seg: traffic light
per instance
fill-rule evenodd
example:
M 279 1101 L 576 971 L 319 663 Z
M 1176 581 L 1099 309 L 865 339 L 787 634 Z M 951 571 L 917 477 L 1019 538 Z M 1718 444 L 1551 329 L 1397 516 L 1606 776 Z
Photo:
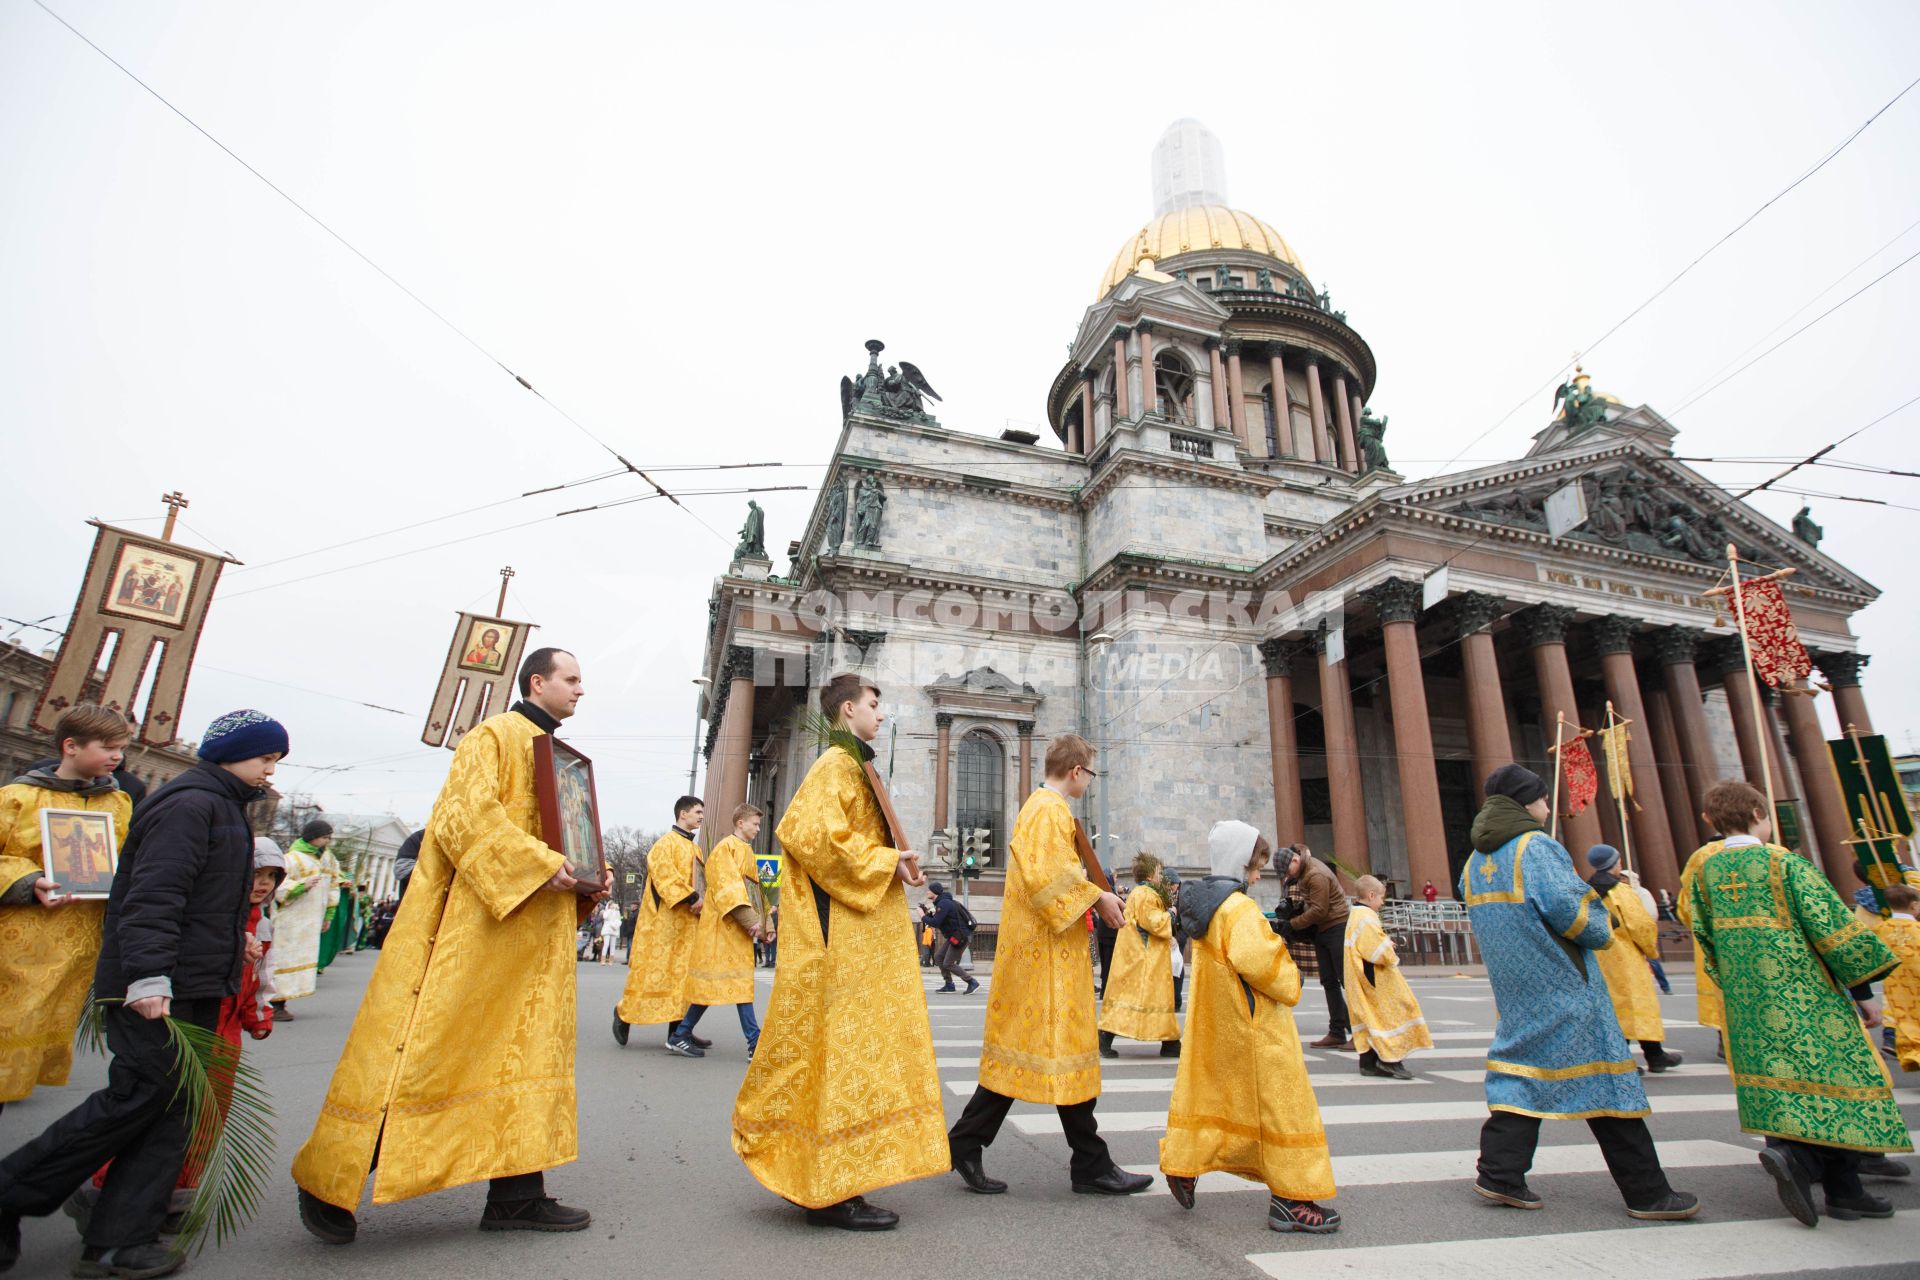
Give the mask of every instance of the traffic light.
M 961 875 L 968 878 L 978 878 L 991 856 L 991 828 L 971 828 L 966 831 L 963 843 Z

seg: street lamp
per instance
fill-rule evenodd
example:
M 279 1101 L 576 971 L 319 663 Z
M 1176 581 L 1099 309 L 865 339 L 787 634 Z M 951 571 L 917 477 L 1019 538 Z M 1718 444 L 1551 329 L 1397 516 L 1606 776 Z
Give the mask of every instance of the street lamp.
M 699 750 L 699 730 L 702 718 L 703 703 L 706 689 L 711 687 L 712 681 L 704 676 L 696 676 L 691 681 L 697 687 L 695 715 L 687 794 L 693 794 L 698 766 Z
M 1097 748 L 1103 775 L 1099 782 L 1098 825 L 1101 839 L 1109 838 L 1107 795 L 1109 789 L 1107 783 L 1112 765 L 1108 757 L 1108 726 L 1106 716 L 1106 680 L 1102 678 L 1098 680 L 1097 701 L 1099 723 Z M 1092 651 L 1095 670 L 1101 665 L 1108 647 L 1115 637 L 1101 630 L 1088 638 L 1088 645 Z

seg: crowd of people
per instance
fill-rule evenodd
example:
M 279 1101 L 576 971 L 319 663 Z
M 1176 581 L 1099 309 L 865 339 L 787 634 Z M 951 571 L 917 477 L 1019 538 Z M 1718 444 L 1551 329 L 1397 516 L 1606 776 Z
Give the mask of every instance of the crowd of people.
M 710 1005 L 733 1004 L 748 1051 L 730 1122 L 732 1148 L 755 1179 L 819 1226 L 870 1232 L 899 1224 L 869 1193 L 951 1170 L 969 1193 L 1006 1194 L 985 1161 L 1015 1100 L 1057 1109 L 1074 1193 L 1132 1196 L 1155 1180 L 1117 1165 L 1098 1129 L 1102 1060 L 1134 1040 L 1178 1061 L 1158 1167 L 1177 1203 L 1193 1210 L 1198 1178 L 1216 1170 L 1265 1184 L 1267 1226 L 1286 1233 L 1338 1231 L 1334 1167 L 1292 1012 L 1303 989 L 1291 946 L 1313 952 L 1330 1023 L 1315 1047 L 1356 1053 L 1362 1075 L 1399 1082 L 1431 1036 L 1381 916 L 1386 886 L 1360 875 L 1352 902 L 1332 865 L 1230 816 L 1212 825 L 1206 876 L 1183 882 L 1151 854 L 1137 857 L 1124 901 L 1086 852 L 1072 809 L 1098 775 L 1095 747 L 1075 734 L 1055 736 L 1012 831 L 975 1093 L 948 1127 L 919 966 L 933 964 L 956 996 L 981 989 L 963 960 L 977 922 L 890 829 L 882 786 L 865 766 L 885 716 L 871 680 L 836 675 L 817 694 L 835 730 L 776 826 L 786 870 L 777 902 L 754 870 L 763 811 L 738 804 L 725 837 L 703 849 L 704 803 L 684 795 L 651 851 L 634 911 L 611 908 L 611 874 L 574 866 L 542 836 L 535 797 L 533 742 L 574 715 L 584 684 L 573 654 L 543 647 L 518 672 L 519 701 L 462 738 L 428 825 L 311 1134 L 292 1162 L 301 1222 L 323 1242 L 350 1244 L 368 1178 L 375 1206 L 486 1181 L 481 1230 L 583 1231 L 593 1216 L 550 1195 L 544 1172 L 577 1158 L 574 932 L 587 923 L 604 962 L 626 938 L 629 970 L 611 1025 L 623 1047 L 635 1026 L 661 1028 L 664 1051 L 697 1060 L 712 1046 L 695 1033 Z M 67 1207 L 83 1228 L 79 1276 L 164 1276 L 182 1260 L 162 1239 L 197 1177 L 165 1019 L 197 1025 L 233 1045 L 274 1032 L 276 1002 L 302 997 L 330 958 L 328 830 L 311 822 L 287 852 L 253 836 L 246 815 L 290 747 L 286 728 L 260 711 L 233 711 L 208 727 L 193 768 L 135 806 L 113 781 L 128 735 L 119 713 L 77 706 L 54 732 L 58 758 L 0 791 L 0 1104 L 65 1080 L 88 988 L 102 1008 L 110 1082 L 0 1163 L 0 1271 L 19 1258 L 21 1220 Z M 1746 782 L 1722 781 L 1708 793 L 1706 818 L 1721 835 L 1688 859 L 1675 909 L 1695 941 L 1701 1023 L 1719 1029 L 1745 1131 L 1766 1137 L 1759 1163 L 1800 1221 L 1891 1216 L 1861 1178 L 1905 1176 L 1909 1134 L 1869 1030 L 1890 1020 L 1902 1068 L 1920 1069 L 1920 928 L 1910 887 L 1886 887 L 1890 915 L 1850 910 L 1812 863 L 1772 843 L 1766 800 Z M 1548 784 L 1511 763 L 1489 775 L 1458 886 L 1501 1014 L 1489 1052 L 1475 1192 L 1517 1210 L 1543 1206 L 1526 1181 L 1543 1119 L 1585 1120 L 1633 1218 L 1687 1219 L 1700 1203 L 1666 1181 L 1640 1076 L 1672 1067 L 1654 989 L 1657 915 L 1604 844 L 1576 858 L 1548 832 Z M 107 814 L 121 840 L 107 899 L 75 901 L 49 873 L 37 815 L 47 808 Z M 1284 906 L 1270 918 L 1252 894 L 1271 869 L 1285 874 Z M 757 1017 L 754 969 L 776 966 L 764 1026 Z M 916 921 L 907 889 L 930 889 Z

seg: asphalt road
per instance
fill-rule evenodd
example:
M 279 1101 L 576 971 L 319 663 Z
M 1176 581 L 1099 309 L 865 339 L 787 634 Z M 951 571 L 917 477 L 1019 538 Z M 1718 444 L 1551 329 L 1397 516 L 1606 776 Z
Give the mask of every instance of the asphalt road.
M 874 1196 L 904 1217 L 898 1232 L 864 1236 L 814 1228 L 752 1181 L 729 1149 L 727 1121 L 746 1058 L 735 1020 L 715 1009 L 700 1030 L 717 1044 L 700 1062 L 666 1055 L 657 1029 L 636 1029 L 627 1049 L 615 1046 L 606 1026 L 625 970 L 581 965 L 579 1034 L 581 1160 L 549 1174 L 550 1192 L 594 1211 L 593 1228 L 574 1235 L 482 1234 L 475 1229 L 485 1190 L 474 1186 L 379 1209 L 362 1205 L 360 1239 L 344 1249 L 320 1245 L 299 1226 L 287 1164 L 309 1129 L 377 952 L 342 957 L 267 1043 L 250 1045 L 275 1091 L 281 1171 L 242 1241 L 200 1254 L 189 1271 L 207 1277 L 296 1276 L 313 1266 L 332 1280 L 401 1276 L 540 1277 L 813 1276 L 828 1280 L 934 1275 L 945 1277 L 1281 1276 L 1301 1280 L 1335 1276 L 1510 1277 L 1644 1275 L 1659 1280 L 1760 1275 L 1920 1277 L 1920 1185 L 1869 1184 L 1901 1211 L 1891 1222 L 1823 1222 L 1812 1232 L 1785 1218 L 1754 1157 L 1759 1142 L 1738 1132 L 1727 1075 L 1713 1063 L 1714 1033 L 1693 1025 L 1692 975 L 1674 970 L 1668 1043 L 1690 1059 L 1679 1073 L 1648 1079 L 1655 1135 L 1674 1186 L 1700 1195 L 1704 1212 L 1688 1224 L 1639 1223 L 1628 1219 L 1582 1123 L 1547 1122 L 1532 1183 L 1548 1206 L 1531 1214 L 1491 1205 L 1472 1195 L 1473 1151 L 1484 1112 L 1479 1066 L 1495 1015 L 1485 979 L 1419 973 L 1414 984 L 1436 1033 L 1436 1048 L 1411 1059 L 1416 1082 L 1362 1080 L 1352 1055 L 1308 1051 L 1309 1068 L 1328 1124 L 1345 1227 L 1334 1237 L 1283 1236 L 1265 1229 L 1265 1190 L 1224 1177 L 1205 1185 L 1194 1212 L 1182 1211 L 1163 1190 L 1120 1202 L 1070 1193 L 1065 1146 L 1049 1109 L 1018 1104 L 986 1164 L 1013 1187 L 1004 1197 L 974 1197 L 951 1174 Z M 1175 1067 L 1149 1046 L 1123 1042 L 1098 1111 L 1118 1161 L 1152 1170 Z M 931 994 L 936 979 L 924 975 L 950 1120 L 970 1095 L 986 998 Z M 14 1148 L 104 1080 L 104 1060 L 83 1057 L 67 1088 L 44 1090 L 0 1114 L 0 1151 Z M 79 1249 L 71 1223 L 58 1216 L 28 1222 L 18 1276 L 62 1276 Z M 1304 1040 L 1326 1027 L 1319 988 L 1310 985 L 1298 1013 Z M 1920 1119 L 1920 1081 L 1903 1081 L 1899 1095 L 1910 1124 Z M 763 1013 L 771 974 L 760 975 Z

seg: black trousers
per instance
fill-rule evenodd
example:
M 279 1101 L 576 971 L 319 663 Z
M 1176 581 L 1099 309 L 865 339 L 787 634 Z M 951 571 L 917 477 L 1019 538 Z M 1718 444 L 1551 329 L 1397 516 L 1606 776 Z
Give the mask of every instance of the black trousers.
M 1804 1168 L 1814 1180 L 1821 1184 L 1828 1198 L 1858 1198 L 1866 1193 L 1860 1178 L 1860 1166 L 1865 1156 L 1860 1152 L 1767 1136 L 1764 1145 L 1784 1150 Z
M 949 1133 L 950 1152 L 954 1162 L 979 1160 L 984 1149 L 991 1145 L 1007 1115 L 1014 1099 L 980 1086 Z M 1094 1113 L 1097 1097 L 1080 1103 L 1057 1107 L 1063 1130 L 1072 1151 L 1071 1175 L 1074 1182 L 1085 1182 L 1103 1176 L 1115 1168 L 1106 1144 L 1098 1133 Z
M 1096 931 L 1096 947 L 1100 971 L 1099 986 L 1102 993 L 1107 982 L 1118 934 L 1101 929 Z
M 107 1162 L 113 1162 L 83 1239 L 87 1245 L 111 1249 L 155 1242 L 185 1157 L 189 1137 L 184 1099 L 176 1099 L 175 1059 L 164 1020 L 148 1020 L 113 1004 L 105 1014 L 106 1039 L 112 1056 L 108 1083 L 0 1163 L 0 1211 L 27 1216 L 48 1216 Z M 172 1017 L 213 1031 L 218 1021 L 219 999 L 173 999 Z
M 1316 932 L 1313 940 L 1321 984 L 1325 993 L 1329 1017 L 1329 1032 L 1346 1038 L 1350 1030 L 1350 1018 L 1344 995 L 1344 925 Z
M 1661 1166 L 1649 1132 L 1642 1118 L 1594 1117 L 1586 1122 L 1629 1209 L 1647 1209 L 1672 1193 Z M 1495 1110 L 1482 1128 L 1478 1169 L 1481 1179 L 1492 1188 L 1511 1190 L 1523 1185 L 1536 1151 L 1541 1118 Z

